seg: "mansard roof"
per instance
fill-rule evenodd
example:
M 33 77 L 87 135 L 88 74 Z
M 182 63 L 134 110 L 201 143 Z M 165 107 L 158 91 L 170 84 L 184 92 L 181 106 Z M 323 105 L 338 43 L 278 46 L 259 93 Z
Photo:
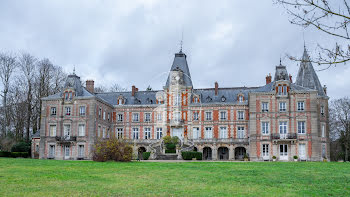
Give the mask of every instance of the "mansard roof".
M 247 104 L 248 98 L 248 93 L 255 91 L 258 87 L 233 87 L 231 88 L 220 88 L 218 89 L 218 93 L 219 94 L 215 95 L 215 88 L 201 89 L 195 89 L 194 88 L 193 93 L 197 95 L 200 95 L 200 101 L 202 104 L 219 103 L 231 103 L 229 104 L 237 103 L 238 98 L 239 94 L 244 96 L 244 102 L 241 104 Z M 223 97 L 225 97 L 225 101 L 220 100 Z
M 288 72 L 287 71 L 286 66 L 282 65 L 281 61 L 280 60 L 280 65 L 276 66 L 275 77 L 274 76 L 274 81 L 285 80 L 289 80 Z
M 183 72 L 184 76 L 184 85 L 188 87 L 193 87 L 190 73 L 186 58 L 186 54 L 181 51 L 180 52 L 175 54 L 174 60 L 170 71 L 179 70 L 177 69 L 179 69 Z M 168 87 L 169 87 L 170 81 L 170 72 L 169 73 L 168 78 L 165 86 Z
M 318 91 L 318 95 L 321 96 L 326 96 L 322 86 L 316 73 L 314 69 L 309 56 L 305 47 L 304 46 L 304 51 L 302 59 L 296 80 L 296 82 L 295 83 L 300 86 Z
M 99 98 L 112 105 L 117 105 L 118 103 L 118 99 L 121 95 L 122 96 L 124 100 L 124 105 L 145 105 L 156 104 L 156 95 L 157 91 L 137 91 L 134 96 L 132 96 L 132 92 L 118 92 L 98 93 L 94 94 Z
M 274 92 L 275 90 L 275 84 L 276 82 L 274 81 L 264 86 L 262 86 L 254 90 L 253 92 Z M 298 85 L 294 83 L 291 83 L 290 85 L 290 89 L 291 91 L 300 92 L 307 92 L 314 91 L 314 90 L 304 87 Z

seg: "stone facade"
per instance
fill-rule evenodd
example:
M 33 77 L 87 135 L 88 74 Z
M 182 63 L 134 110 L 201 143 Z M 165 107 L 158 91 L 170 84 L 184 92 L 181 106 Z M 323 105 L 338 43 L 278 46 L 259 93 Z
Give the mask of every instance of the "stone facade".
M 177 136 L 182 140 L 177 151 L 179 159 L 181 151 L 196 150 L 203 153 L 203 158 L 210 160 L 242 160 L 244 156 L 249 156 L 250 160 L 255 161 L 272 160 L 274 155 L 279 160 L 293 161 L 293 156 L 298 156 L 299 160 L 318 161 L 329 157 L 328 114 L 328 98 L 315 73 L 305 50 L 303 58 L 305 59 L 298 74 L 297 82 L 294 84 L 284 65 L 277 65 L 273 82 L 271 76 L 266 76 L 266 84 L 260 87 L 242 87 L 220 88 L 218 83 L 214 83 L 214 88 L 194 89 L 185 54 L 181 51 L 176 54 L 166 84 L 162 90 L 156 91 L 139 91 L 134 85 L 131 92 L 118 92 L 94 93 L 94 81 L 87 81 L 87 88 L 83 87 L 79 78 L 76 74 L 69 75 L 63 92 L 43 98 L 42 117 L 40 137 L 40 159 L 92 159 L 91 151 L 95 142 L 99 138 L 115 137 L 124 139 L 133 145 L 135 153 L 142 151 L 150 151 L 152 159 L 159 159 L 164 152 L 161 148 L 164 135 Z M 305 74 L 312 73 L 311 78 Z

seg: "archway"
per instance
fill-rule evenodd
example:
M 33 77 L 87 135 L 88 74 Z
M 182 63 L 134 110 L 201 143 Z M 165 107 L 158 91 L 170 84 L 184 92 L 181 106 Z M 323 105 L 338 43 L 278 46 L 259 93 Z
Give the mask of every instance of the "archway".
M 243 160 L 244 156 L 246 153 L 246 149 L 243 147 L 239 147 L 235 148 L 235 160 Z
M 138 159 L 142 160 L 143 158 L 143 152 L 146 152 L 146 148 L 144 147 L 139 147 L 138 150 Z
M 193 151 L 197 152 L 198 150 L 196 146 L 195 148 L 194 146 Z
M 218 152 L 218 159 L 221 160 L 228 160 L 229 158 L 229 149 L 226 147 L 219 147 Z
M 203 150 L 203 160 L 212 160 L 212 149 L 209 147 L 204 147 Z

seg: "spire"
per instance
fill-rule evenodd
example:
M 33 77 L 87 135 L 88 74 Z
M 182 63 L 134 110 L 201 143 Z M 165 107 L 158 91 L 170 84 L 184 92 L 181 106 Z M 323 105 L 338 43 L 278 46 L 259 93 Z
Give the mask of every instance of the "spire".
M 166 87 L 169 87 L 170 83 L 170 77 L 171 71 L 176 71 L 181 70 L 183 73 L 183 79 L 184 85 L 188 87 L 192 87 L 192 82 L 190 73 L 186 58 L 187 58 L 186 54 L 181 51 L 178 53 L 176 53 L 174 58 L 172 66 L 170 70 L 166 84 Z
M 287 66 L 282 65 L 281 58 L 280 59 L 280 64 L 277 66 L 276 67 L 275 76 L 274 81 L 285 80 L 289 80 L 288 73 L 286 67 Z
M 75 67 L 74 65 L 73 71 L 73 75 L 75 75 Z
M 310 56 L 308 54 L 306 46 L 304 44 L 304 50 L 303 54 L 298 73 L 295 83 L 300 86 L 305 87 L 311 89 L 317 90 L 319 95 L 322 96 L 326 96 L 322 86 L 316 73 L 311 62 Z
M 183 43 L 183 32 L 182 30 L 182 35 L 180 43 L 180 53 L 182 53 Z

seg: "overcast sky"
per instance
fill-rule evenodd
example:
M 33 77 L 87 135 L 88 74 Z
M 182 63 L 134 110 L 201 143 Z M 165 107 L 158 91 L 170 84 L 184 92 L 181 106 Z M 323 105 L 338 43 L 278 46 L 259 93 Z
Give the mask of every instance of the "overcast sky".
M 290 24 L 288 20 L 288 15 L 283 8 L 272 3 L 272 0 L 255 0 L 251 1 L 233 0 L 222 1 L 184 0 L 180 1 L 172 0 L 94 1 L 83 0 L 79 1 L 64 0 L 50 1 L 36 1 L 2 0 L 0 4 L 0 50 L 13 52 L 26 51 L 40 58 L 48 57 L 54 64 L 62 66 L 65 71 L 71 73 L 75 65 L 77 73 L 83 80 L 94 79 L 96 85 L 108 85 L 112 83 L 117 83 L 130 90 L 132 85 L 136 85 L 140 90 L 144 90 L 149 85 L 155 89 L 161 89 L 165 84 L 175 53 L 179 51 L 182 31 L 183 31 L 183 50 L 187 55 L 194 88 L 205 88 L 214 87 L 214 82 L 218 81 L 220 87 L 251 86 L 260 86 L 265 84 L 265 77 L 269 72 L 273 75 L 280 58 L 290 74 L 295 78 L 298 70 L 298 63 L 289 61 L 285 56 L 286 53 L 300 57 L 303 52 L 303 33 L 311 57 L 315 55 L 317 43 L 328 45 L 334 42 L 333 38 L 310 29 L 304 30 L 300 27 Z M 340 65 L 318 73 L 322 85 L 327 85 L 330 98 L 337 98 L 349 95 L 350 87 L 350 65 Z M 320 68 L 314 64 L 315 70 Z

